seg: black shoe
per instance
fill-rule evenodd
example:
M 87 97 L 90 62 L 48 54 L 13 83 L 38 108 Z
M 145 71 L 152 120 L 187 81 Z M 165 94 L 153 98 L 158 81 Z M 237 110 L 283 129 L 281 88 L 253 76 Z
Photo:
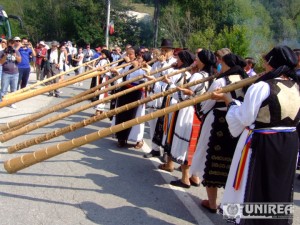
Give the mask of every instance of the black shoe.
M 145 153 L 143 157 L 146 158 L 159 157 L 160 155 L 160 151 L 150 150 L 152 151 L 146 154 Z
M 200 183 L 198 183 L 194 182 L 190 177 L 189 181 L 190 179 L 191 186 L 199 187 L 200 185 Z
M 58 94 L 53 95 L 58 98 L 61 96 Z
M 185 188 L 187 189 L 190 188 L 190 185 L 188 185 L 184 183 L 179 179 L 180 180 L 171 181 L 170 184 L 174 186 Z
M 49 93 L 48 95 L 49 97 L 53 96 L 53 93 Z

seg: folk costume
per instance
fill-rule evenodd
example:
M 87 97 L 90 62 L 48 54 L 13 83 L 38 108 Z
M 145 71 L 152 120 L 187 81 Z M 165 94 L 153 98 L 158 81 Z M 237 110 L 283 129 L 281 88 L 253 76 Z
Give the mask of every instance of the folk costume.
M 162 147 L 163 131 L 163 117 L 159 119 L 157 118 L 152 120 L 148 122 L 150 127 L 150 137 L 152 141 L 151 144 L 151 148 L 152 148 L 151 152 L 144 155 L 145 158 L 150 158 L 154 156 L 161 156 L 160 148 Z M 162 97 L 148 103 L 147 102 L 148 113 L 156 112 L 155 111 L 165 107 L 167 97 Z M 174 65 L 176 64 L 177 60 L 172 54 L 164 62 L 158 61 L 152 65 L 151 72 Z M 168 90 L 171 86 L 161 80 L 150 87 L 148 94 L 148 96 Z M 174 49 L 172 41 L 168 39 L 163 39 L 161 44 L 161 48 Z M 155 79 L 156 78 L 167 75 L 175 71 L 173 67 L 160 72 L 153 75 Z M 175 79 L 174 81 L 176 84 L 176 78 L 170 78 Z
M 196 147 L 200 133 L 201 124 L 201 120 L 199 116 L 196 112 L 195 106 L 190 106 L 179 110 L 178 116 L 176 124 L 171 152 L 172 157 L 174 161 L 180 164 L 189 165 L 189 167 L 192 163 L 192 160 Z M 216 64 L 216 59 L 213 53 L 205 49 L 198 53 L 198 57 L 204 65 L 201 71 L 195 73 L 185 82 L 187 83 L 206 78 L 212 74 L 212 66 Z M 193 96 L 186 95 L 180 91 L 174 94 L 173 97 L 179 102 L 192 98 L 196 95 L 200 95 L 204 93 L 208 90 L 209 86 L 209 82 L 205 82 L 193 86 L 188 88 L 194 92 Z
M 266 203 L 271 202 L 293 202 L 293 185 L 298 151 L 299 147 L 296 127 L 299 122 L 300 116 L 300 95 L 298 82 L 294 68 L 297 63 L 297 58 L 291 49 L 286 46 L 279 46 L 271 50 L 265 57 L 266 62 L 274 69 L 272 71 L 262 76 L 258 81 L 249 88 L 245 96 L 244 102 L 239 106 L 231 104 L 226 116 L 231 134 L 236 137 L 241 134 L 239 141 L 236 148 L 225 189 L 222 205 L 226 203 L 262 202 Z M 291 224 L 293 220 L 283 219 L 267 219 L 241 220 L 237 219 L 235 222 L 243 224 L 257 224 L 276 225 Z
M 110 79 L 112 73 L 108 72 L 92 78 L 91 84 L 91 88 L 101 84 L 102 83 L 104 83 Z M 98 67 L 105 69 L 105 66 L 111 62 L 110 59 L 110 52 L 107 50 L 103 50 L 101 51 L 102 55 L 102 57 L 100 60 L 96 65 L 96 69 Z M 105 103 L 101 103 L 97 105 L 93 108 L 96 110 L 96 115 L 98 111 L 100 113 L 103 112 L 105 109 Z M 107 92 L 99 95 L 98 99 L 95 100 L 98 100 L 103 99 L 108 96 L 108 94 Z M 103 90 L 107 88 L 109 86 L 107 85 L 102 87 L 101 86 L 100 90 Z M 105 56 L 104 58 L 103 56 L 104 54 Z
M 234 150 L 237 142 L 237 138 L 233 138 L 230 134 L 228 128 L 225 118 L 227 108 L 226 107 L 224 102 L 212 100 L 208 100 L 201 103 L 201 110 L 205 115 L 199 140 L 197 145 L 197 149 L 193 159 L 193 163 L 190 169 L 191 174 L 203 178 L 202 185 L 210 187 L 224 187 L 226 182 Z M 246 65 L 245 61 L 236 55 L 231 53 L 223 56 L 223 62 L 231 68 L 223 73 L 213 82 L 208 91 L 212 91 L 225 86 L 233 82 L 239 81 L 247 76 L 242 68 Z M 245 94 L 241 88 L 230 93 L 236 99 L 242 100 Z
M 125 146 L 128 140 L 131 141 L 137 142 L 135 148 L 141 148 L 143 144 L 144 127 L 144 123 L 142 123 L 116 133 L 116 136 L 118 140 L 118 146 L 121 147 Z M 135 118 L 141 116 L 145 115 L 145 103 L 132 109 L 120 113 L 115 116 L 115 123 L 116 125 L 127 121 Z M 141 99 L 145 97 L 145 90 L 142 88 L 121 96 L 117 98 L 116 107 L 120 107 L 122 106 Z M 145 73 L 145 70 L 139 69 L 123 77 L 122 81 L 130 80 Z M 144 82 L 142 78 L 141 80 L 133 82 L 127 85 L 121 87 L 120 91 L 128 89 L 138 85 Z M 143 61 L 149 61 L 152 59 L 149 57 L 145 57 Z M 128 69 L 132 69 L 131 67 Z
M 178 113 L 178 111 L 176 111 L 159 118 L 157 122 L 153 140 L 158 145 L 162 146 L 166 155 L 171 156 L 172 141 L 174 136 L 174 134 Z M 165 83 L 160 86 L 165 91 L 169 89 L 169 88 L 173 88 L 177 86 L 180 86 L 186 83 L 188 79 L 190 79 L 191 75 L 188 71 L 180 73 L 170 77 L 170 84 Z M 181 51 L 178 56 L 183 64 L 175 67 L 173 73 L 180 69 L 185 68 L 191 65 L 194 61 L 194 55 L 187 51 Z M 178 103 L 178 100 L 171 95 L 164 97 L 162 103 L 162 108 L 171 106 Z

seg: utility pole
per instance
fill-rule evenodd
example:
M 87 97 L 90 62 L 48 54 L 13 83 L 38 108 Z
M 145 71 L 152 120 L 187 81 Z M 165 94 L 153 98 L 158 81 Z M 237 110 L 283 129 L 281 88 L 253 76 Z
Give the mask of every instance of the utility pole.
M 159 20 L 160 8 L 160 4 L 158 0 L 155 0 L 154 16 L 153 23 L 154 21 L 154 35 L 153 40 L 154 44 L 153 42 L 154 47 L 157 47 L 158 35 L 158 28 Z
M 109 49 L 109 33 L 110 17 L 110 9 L 111 1 L 109 0 L 107 0 L 107 15 L 106 30 L 106 45 Z

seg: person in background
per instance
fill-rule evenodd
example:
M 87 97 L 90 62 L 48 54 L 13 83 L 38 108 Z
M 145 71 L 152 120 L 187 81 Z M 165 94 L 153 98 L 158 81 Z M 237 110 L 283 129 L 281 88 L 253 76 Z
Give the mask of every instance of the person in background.
M 60 63 L 60 53 L 58 49 L 59 44 L 57 41 L 53 41 L 51 44 L 51 48 L 47 50 L 47 55 L 45 59 L 45 74 L 47 78 L 49 78 L 59 74 Z M 52 96 L 59 97 L 59 90 L 57 89 L 53 91 L 50 91 L 48 96 Z M 48 84 L 52 84 L 60 82 L 59 81 L 59 77 L 57 77 L 49 82 Z
M 100 56 L 102 55 L 101 52 L 102 48 L 99 46 L 95 48 L 95 52 L 96 51 L 94 55 L 92 56 L 91 60 L 93 60 L 99 58 L 99 60 L 95 60 L 92 65 L 89 65 L 91 69 L 95 67 L 96 67 L 96 66 L 101 59 Z
M 83 63 L 89 62 L 93 56 L 93 52 L 90 47 L 90 44 L 87 44 L 86 47 L 86 49 L 84 49 L 83 54 L 84 54 Z M 85 71 L 87 71 L 91 69 L 89 68 L 91 67 L 87 66 L 85 67 Z
M 246 57 L 245 60 L 247 64 L 244 69 L 248 76 L 250 77 L 256 75 L 256 71 L 255 73 L 254 68 L 256 63 L 254 59 L 255 58 L 250 57 Z
M 60 73 L 64 72 L 69 70 L 69 63 L 68 54 L 69 54 L 67 49 L 66 44 L 62 45 L 61 44 L 60 51 L 59 62 L 60 68 L 59 66 Z M 64 79 L 64 75 L 60 76 L 60 81 L 63 81 Z
M 17 90 L 19 74 L 19 72 L 17 64 L 21 62 L 22 59 L 20 54 L 19 51 L 14 49 L 14 40 L 10 39 L 7 46 L 4 50 L 0 52 L 0 64 L 2 64 L 2 73 L 1 88 L 1 92 L 0 101 L 2 101 L 3 96 L 7 95 L 8 90 L 9 85 L 10 87 L 11 93 Z M 12 108 L 16 108 L 16 104 L 12 104 L 11 106 Z
M 36 77 L 37 81 L 42 80 L 43 80 L 42 70 L 43 64 L 45 58 L 47 53 L 47 49 L 45 47 L 46 45 L 44 41 L 40 41 L 37 48 L 35 49 L 36 55 Z
M 80 74 L 84 72 L 84 67 L 80 65 L 84 64 L 83 63 L 83 59 L 84 55 L 83 54 L 83 50 L 81 46 L 78 50 L 78 52 L 72 60 L 74 68 L 75 67 L 80 66 L 79 68 L 74 71 L 76 76 L 77 75 Z M 78 82 L 73 85 L 75 86 L 82 86 L 83 84 L 82 82 Z
M 214 73 L 219 74 L 221 73 L 222 67 L 222 58 L 227 54 L 231 53 L 231 50 L 227 48 L 222 48 L 220 49 L 216 51 L 215 51 L 214 55 L 215 54 L 217 61 L 217 69 L 216 67 Z
M 121 57 L 121 51 L 120 47 L 117 46 L 116 48 L 112 50 L 112 54 L 111 55 L 113 59 L 113 63 L 114 62 L 120 59 Z
M 76 44 L 75 42 L 72 48 L 72 51 L 71 52 L 72 58 L 76 58 L 75 57 L 78 53 L 78 49 Z M 73 65 L 73 64 L 72 63 L 72 65 Z
M 5 49 L 7 45 L 7 40 L 3 39 L 1 40 L 0 51 L 1 51 Z M 2 73 L 2 65 L 0 62 L 0 87 L 1 87 Z
M 28 39 L 24 37 L 22 40 L 18 37 L 16 37 L 14 38 L 15 44 L 15 49 L 18 50 L 22 58 L 22 60 L 18 65 L 19 72 L 18 89 L 21 88 L 21 89 L 27 86 L 28 81 L 30 73 L 31 68 L 30 67 L 30 57 L 36 56 L 35 50 L 30 42 L 28 42 Z

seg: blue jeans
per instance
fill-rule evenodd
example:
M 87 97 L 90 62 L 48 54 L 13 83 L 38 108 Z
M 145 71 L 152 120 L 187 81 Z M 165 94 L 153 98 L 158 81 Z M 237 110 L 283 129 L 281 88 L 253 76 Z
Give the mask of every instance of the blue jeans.
M 0 86 L 1 86 L 2 74 L 2 65 L 0 65 Z M 1 91 L 1 87 L 0 88 Z
M 20 86 L 21 89 L 25 87 L 27 86 L 25 85 L 27 85 L 30 73 L 30 68 L 20 68 L 18 69 L 19 71 L 19 75 L 18 88 L 19 90 L 19 84 Z
M 10 87 L 11 93 L 17 90 L 18 81 L 19 75 L 18 73 L 14 74 L 7 74 L 3 72 L 2 74 L 1 87 L 1 96 L 0 100 L 2 101 L 2 97 L 7 94 L 8 90 L 9 85 Z

